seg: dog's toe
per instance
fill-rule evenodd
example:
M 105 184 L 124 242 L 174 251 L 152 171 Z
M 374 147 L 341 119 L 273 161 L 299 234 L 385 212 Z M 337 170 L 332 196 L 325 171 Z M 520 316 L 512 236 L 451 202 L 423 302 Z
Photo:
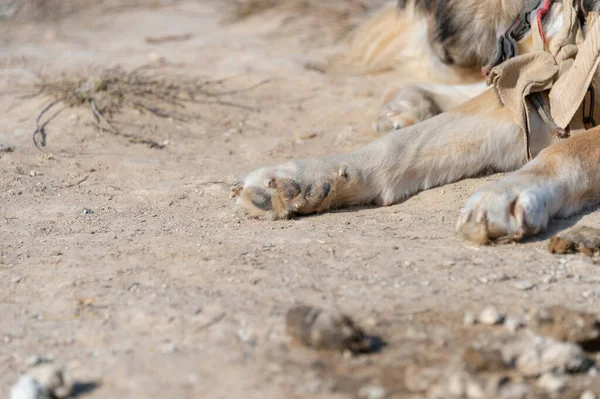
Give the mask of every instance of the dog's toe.
M 457 232 L 466 239 L 481 244 L 486 244 L 492 242 L 502 243 L 518 241 L 526 236 L 535 234 L 546 228 L 548 221 L 548 211 L 541 192 L 537 191 L 535 186 L 505 183 L 495 183 L 477 192 L 469 199 L 460 216 L 457 225 Z

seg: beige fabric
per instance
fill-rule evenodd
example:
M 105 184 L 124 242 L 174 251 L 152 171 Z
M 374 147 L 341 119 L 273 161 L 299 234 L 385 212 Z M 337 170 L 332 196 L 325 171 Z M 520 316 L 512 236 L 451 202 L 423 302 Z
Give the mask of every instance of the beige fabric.
M 578 0 L 563 0 L 565 22 L 561 30 L 548 46 L 548 50 L 544 51 L 544 45 L 537 22 L 537 18 L 533 18 L 532 33 L 537 52 L 521 55 L 508 60 L 491 70 L 488 79 L 488 84 L 493 85 L 500 102 L 511 110 L 515 116 L 517 122 L 525 134 L 528 159 L 532 159 L 529 148 L 530 112 L 537 112 L 529 103 L 527 98 L 531 94 L 549 90 L 550 114 L 557 126 L 563 129 L 567 127 L 575 114 L 582 104 L 595 72 L 600 62 L 600 24 L 594 22 L 584 41 L 582 29 L 577 18 Z
M 550 104 L 552 116 L 557 125 L 564 128 L 569 124 L 573 116 L 583 102 L 594 75 L 600 63 L 600 24 L 595 20 L 589 31 L 585 40 L 581 46 L 574 61 L 570 63 L 570 68 L 566 71 L 562 73 L 560 78 L 555 83 L 550 92 Z

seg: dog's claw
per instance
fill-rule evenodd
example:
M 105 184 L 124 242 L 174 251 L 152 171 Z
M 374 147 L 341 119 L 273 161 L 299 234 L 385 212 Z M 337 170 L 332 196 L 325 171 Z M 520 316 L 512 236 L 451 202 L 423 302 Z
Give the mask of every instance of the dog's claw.
M 243 185 L 242 181 L 238 181 L 231 187 L 230 194 L 230 199 L 232 199 L 238 197 L 240 193 L 243 189 L 244 188 Z
M 491 242 L 502 243 L 508 243 L 518 241 L 528 235 L 535 234 L 543 230 L 547 226 L 549 215 L 543 198 L 544 190 L 539 186 L 524 181 L 520 183 L 510 182 L 497 182 L 475 193 L 468 201 L 457 223 L 457 231 L 466 239 L 481 244 L 486 244 Z

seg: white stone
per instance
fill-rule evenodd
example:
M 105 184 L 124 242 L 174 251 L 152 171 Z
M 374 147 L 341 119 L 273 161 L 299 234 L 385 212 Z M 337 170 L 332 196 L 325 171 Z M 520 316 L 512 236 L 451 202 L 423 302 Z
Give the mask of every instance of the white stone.
M 486 325 L 495 325 L 501 323 L 503 319 L 503 317 L 496 308 L 492 307 L 493 306 L 488 306 L 478 315 L 478 319 L 479 323 Z
M 513 285 L 516 289 L 525 291 L 533 289 L 535 286 L 536 285 L 532 282 L 527 280 L 519 280 L 521 281 L 516 281 Z
M 477 320 L 476 315 L 471 312 L 465 312 L 463 319 L 463 324 L 466 326 L 471 326 L 475 324 Z
M 64 371 L 62 367 L 48 363 L 43 363 L 28 371 L 27 375 L 35 379 L 45 392 L 48 392 L 50 396 L 57 398 L 66 398 L 72 392 L 72 384 L 70 378 Z
M 544 389 L 547 393 L 555 394 L 562 391 L 566 387 L 566 382 L 565 378 L 551 373 L 546 373 L 539 377 L 537 384 L 540 388 Z
M 378 385 L 370 385 L 362 387 L 359 391 L 358 396 L 362 399 L 383 399 L 387 393 L 384 388 Z
M 521 319 L 515 316 L 510 316 L 505 319 L 504 324 L 505 328 L 512 333 L 516 333 L 518 330 L 524 326 L 524 324 Z
M 21 377 L 15 385 L 11 389 L 10 395 L 10 399 L 49 399 L 49 397 L 44 390 L 40 385 L 33 377 L 25 375 Z
M 536 376 L 544 373 L 553 372 L 564 372 L 585 371 L 591 367 L 593 363 L 588 359 L 583 351 L 578 345 L 571 343 L 557 341 L 553 339 L 539 336 L 535 336 L 511 343 L 502 348 L 502 353 L 504 360 L 507 364 L 513 364 L 520 372 L 526 376 Z

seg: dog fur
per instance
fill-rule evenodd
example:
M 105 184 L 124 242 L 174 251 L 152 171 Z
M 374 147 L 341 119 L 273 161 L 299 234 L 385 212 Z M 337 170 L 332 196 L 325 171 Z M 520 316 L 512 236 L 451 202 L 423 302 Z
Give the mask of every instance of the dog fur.
M 233 188 L 232 196 L 237 198 L 237 204 L 251 215 L 273 219 L 324 211 L 332 208 L 356 204 L 393 205 L 420 191 L 491 171 L 511 173 L 473 194 L 458 217 L 457 230 L 464 238 L 480 243 L 517 240 L 544 230 L 551 218 L 571 215 L 600 197 L 600 128 L 575 130 L 569 139 L 559 140 L 542 119 L 534 117 L 531 121 L 530 148 L 535 158 L 528 163 L 523 134 L 510 111 L 500 105 L 494 93 L 484 87 L 479 70 L 491 57 L 498 37 L 503 34 L 524 7 L 525 0 L 400 0 L 399 11 L 390 7 L 377 14 L 358 32 L 352 51 L 371 69 L 396 68 L 418 80 L 389 94 L 377 124 L 379 129 L 396 129 L 390 133 L 354 152 L 319 158 L 293 161 L 274 167 L 265 167 L 251 173 Z M 544 29 L 548 38 L 557 33 L 562 23 L 562 4 L 555 3 L 545 19 Z M 600 0 L 584 0 L 584 7 L 589 11 L 600 9 Z M 526 37 L 519 43 L 520 51 L 530 51 L 531 39 Z

